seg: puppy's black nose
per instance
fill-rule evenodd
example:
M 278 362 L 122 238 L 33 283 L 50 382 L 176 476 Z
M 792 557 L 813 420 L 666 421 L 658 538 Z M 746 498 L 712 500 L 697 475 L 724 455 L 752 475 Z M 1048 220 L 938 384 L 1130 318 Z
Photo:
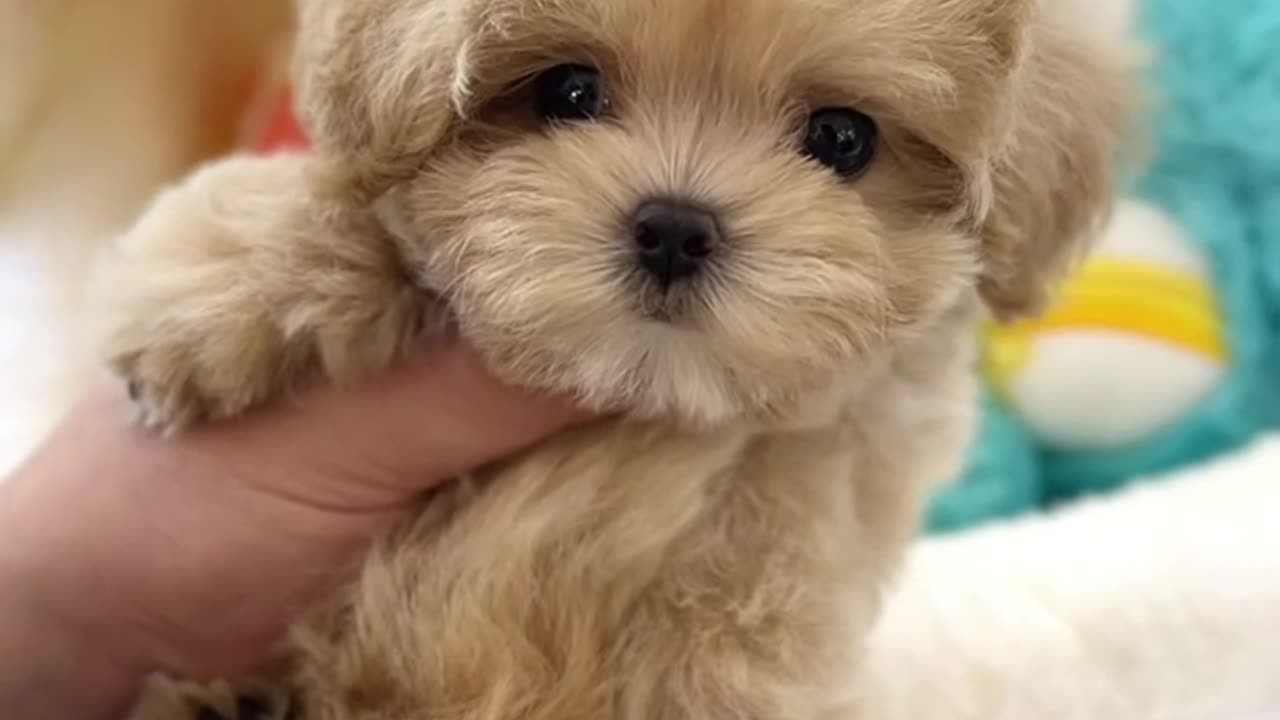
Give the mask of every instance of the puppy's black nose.
M 674 200 L 654 200 L 640 205 L 633 218 L 632 229 L 640 263 L 665 289 L 675 282 L 693 275 L 698 271 L 720 241 L 720 234 L 715 216 L 691 204 Z

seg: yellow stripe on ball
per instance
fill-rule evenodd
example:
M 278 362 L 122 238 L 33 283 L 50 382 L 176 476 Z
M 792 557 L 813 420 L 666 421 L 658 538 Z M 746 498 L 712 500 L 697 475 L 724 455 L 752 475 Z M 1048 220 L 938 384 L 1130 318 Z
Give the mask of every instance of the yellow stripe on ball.
M 987 341 L 985 371 L 990 381 L 998 387 L 1005 387 L 1029 359 L 1035 336 L 1042 333 L 1075 329 L 1099 329 L 1146 336 L 1225 363 L 1229 356 L 1220 314 L 1213 291 L 1202 278 L 1192 274 L 1140 261 L 1098 257 L 1088 262 L 1067 282 L 1057 303 L 1042 317 L 1008 325 L 990 324 L 986 329 Z

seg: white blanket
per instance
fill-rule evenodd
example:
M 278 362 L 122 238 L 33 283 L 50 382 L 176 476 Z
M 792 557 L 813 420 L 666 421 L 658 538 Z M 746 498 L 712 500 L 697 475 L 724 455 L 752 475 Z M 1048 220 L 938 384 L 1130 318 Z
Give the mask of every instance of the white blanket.
M 1237 455 L 1049 517 L 1034 518 L 962 536 L 922 543 L 914 552 L 902 583 L 887 605 L 887 615 L 873 640 L 868 684 L 878 720 L 1220 720 L 1280 716 L 1280 437 L 1265 440 Z

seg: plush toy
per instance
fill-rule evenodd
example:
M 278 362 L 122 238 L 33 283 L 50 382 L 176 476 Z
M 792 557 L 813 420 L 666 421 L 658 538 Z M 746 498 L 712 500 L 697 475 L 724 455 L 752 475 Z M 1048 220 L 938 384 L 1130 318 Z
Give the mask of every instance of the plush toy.
M 939 492 L 930 519 L 931 530 L 948 531 L 1122 486 L 1136 477 L 1160 473 L 1235 449 L 1268 428 L 1280 426 L 1280 134 L 1280 59 L 1275 50 L 1280 33 L 1280 4 L 1269 0 L 1231 0 L 1213 3 L 1178 0 L 1146 0 L 1142 28 L 1157 49 L 1152 80 L 1157 92 L 1156 157 L 1088 260 L 1067 283 L 1057 304 L 1040 320 L 984 330 L 984 368 L 989 390 L 984 426 L 968 473 Z

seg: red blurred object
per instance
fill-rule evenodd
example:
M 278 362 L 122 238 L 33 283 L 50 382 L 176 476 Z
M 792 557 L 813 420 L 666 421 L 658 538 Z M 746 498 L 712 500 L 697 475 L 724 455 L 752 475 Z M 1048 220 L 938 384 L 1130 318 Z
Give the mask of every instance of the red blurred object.
M 259 136 L 252 145 L 253 150 L 263 153 L 298 151 L 307 150 L 310 146 L 309 136 L 299 122 L 294 109 L 292 92 L 287 86 L 275 93 Z

